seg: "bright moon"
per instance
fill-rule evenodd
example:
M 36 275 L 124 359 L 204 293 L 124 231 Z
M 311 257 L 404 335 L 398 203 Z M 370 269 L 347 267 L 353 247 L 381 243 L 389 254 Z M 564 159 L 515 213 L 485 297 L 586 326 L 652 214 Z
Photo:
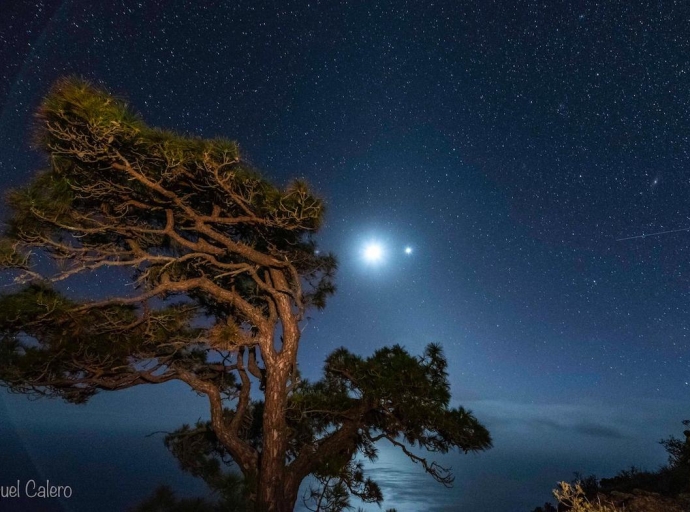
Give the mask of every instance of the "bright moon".
M 382 259 L 383 255 L 383 249 L 381 245 L 376 243 L 369 243 L 364 249 L 364 258 L 369 262 L 373 263 L 378 262 Z
M 408 246 L 404 249 L 405 254 L 409 255 L 412 254 L 413 250 L 412 247 Z

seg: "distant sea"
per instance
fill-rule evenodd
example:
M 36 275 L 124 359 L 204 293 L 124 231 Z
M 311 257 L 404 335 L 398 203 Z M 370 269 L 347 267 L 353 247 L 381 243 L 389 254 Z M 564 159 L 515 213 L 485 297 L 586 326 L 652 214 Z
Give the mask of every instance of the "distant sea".
M 55 484 L 71 485 L 74 495 L 70 500 L 3 500 L 0 504 L 1 512 L 65 512 L 124 511 L 141 501 L 161 484 L 169 485 L 181 496 L 204 496 L 208 491 L 202 483 L 179 470 L 174 459 L 164 447 L 160 437 L 146 438 L 146 432 L 97 432 L 81 431 L 44 434 L 37 431 L 24 431 L 21 437 L 9 430 L 1 429 L 2 451 L 0 455 L 0 483 L 24 482 L 31 478 L 40 483 L 48 479 Z M 557 459 L 543 455 L 529 458 L 517 457 L 499 450 L 478 455 L 444 457 L 443 461 L 455 468 L 456 484 L 448 489 L 432 480 L 422 470 L 389 447 L 383 447 L 378 463 L 368 473 L 381 485 L 386 499 L 382 509 L 395 506 L 399 512 L 440 511 L 464 511 L 529 512 L 550 498 L 549 489 L 555 485 L 556 475 L 568 480 L 576 469 L 595 469 L 600 475 L 613 474 L 619 469 L 614 462 L 601 461 L 596 468 L 585 458 Z M 25 441 L 34 445 L 30 451 L 23 448 Z M 308 510 L 300 503 L 296 511 Z M 375 506 L 366 506 L 368 510 L 381 510 Z
M 658 410 L 642 404 L 636 412 L 639 422 L 654 433 L 644 433 L 637 424 L 625 425 L 618 413 L 613 412 L 598 424 L 593 423 L 602 414 L 594 409 L 565 406 L 509 406 L 499 403 L 476 403 L 473 408 L 477 416 L 484 419 L 494 437 L 495 447 L 487 452 L 476 454 L 451 454 L 435 459 L 453 468 L 456 479 L 454 486 L 448 489 L 437 483 L 390 445 L 381 445 L 379 459 L 368 472 L 382 487 L 385 499 L 381 509 L 372 504 L 364 507 L 368 511 L 380 511 L 393 506 L 400 512 L 445 512 L 456 511 L 479 512 L 529 512 L 551 498 L 550 492 L 558 480 L 571 480 L 575 471 L 600 477 L 611 476 L 633 464 L 653 470 L 665 461 L 665 453 L 656 441 L 680 429 L 681 412 L 671 404 L 660 404 Z M 6 397 L 0 400 L 0 486 L 33 479 L 38 482 L 48 480 L 57 485 L 71 485 L 73 498 L 61 500 L 1 500 L 0 512 L 119 512 L 127 510 L 151 494 L 156 487 L 165 484 L 175 489 L 179 496 L 204 496 L 208 492 L 203 483 L 179 470 L 176 461 L 163 445 L 162 435 L 147 436 L 156 429 L 148 426 L 128 426 L 130 419 L 117 409 L 97 408 L 27 403 L 22 396 L 21 403 Z M 180 415 L 197 419 L 182 403 Z M 167 418 L 170 425 L 179 425 L 178 417 Z M 14 404 L 13 415 L 4 409 Z M 296 511 L 306 511 L 302 504 L 298 504 Z M 543 418 L 543 414 L 553 414 L 554 418 Z M 93 422 L 84 421 L 96 414 Z

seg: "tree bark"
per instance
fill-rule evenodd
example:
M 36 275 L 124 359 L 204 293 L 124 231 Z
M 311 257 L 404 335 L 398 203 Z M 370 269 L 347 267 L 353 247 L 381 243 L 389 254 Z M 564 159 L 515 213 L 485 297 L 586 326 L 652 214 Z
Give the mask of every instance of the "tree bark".
M 288 397 L 288 383 L 296 364 L 297 351 L 300 335 L 297 312 L 293 311 L 293 303 L 289 294 L 290 288 L 283 272 L 276 269 L 270 269 L 270 276 L 275 293 L 273 297 L 282 328 L 282 345 L 279 351 L 273 351 L 273 347 L 262 346 L 262 352 L 270 356 L 266 357 L 266 380 L 262 451 L 259 472 L 257 512 L 293 512 L 298 493 L 288 486 L 288 475 L 286 471 L 286 456 L 288 435 L 286 417 Z
M 263 420 L 263 441 L 259 473 L 257 508 L 257 512 L 288 512 L 293 510 L 294 503 L 287 503 L 290 499 L 285 495 L 286 485 L 285 460 L 287 445 L 287 428 L 285 415 L 287 402 L 286 387 L 290 372 L 288 362 L 283 360 L 278 362 L 276 366 L 267 372 L 267 379 L 265 393 L 265 404 Z

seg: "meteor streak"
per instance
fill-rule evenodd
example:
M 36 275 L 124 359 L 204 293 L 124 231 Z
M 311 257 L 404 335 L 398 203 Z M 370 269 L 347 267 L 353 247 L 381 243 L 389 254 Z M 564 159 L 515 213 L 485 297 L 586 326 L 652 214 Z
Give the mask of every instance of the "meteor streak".
M 648 234 L 644 234 L 616 239 L 616 241 L 624 241 L 628 240 L 658 236 L 666 234 L 681 232 L 686 231 L 690 231 L 690 227 L 679 229 L 672 230 L 661 231 Z

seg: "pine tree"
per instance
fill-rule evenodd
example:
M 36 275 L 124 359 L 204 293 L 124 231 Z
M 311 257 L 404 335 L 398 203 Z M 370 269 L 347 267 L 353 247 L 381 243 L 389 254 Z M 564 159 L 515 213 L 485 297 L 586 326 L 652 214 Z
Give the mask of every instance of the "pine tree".
M 242 160 L 237 143 L 225 139 L 203 140 L 148 127 L 122 100 L 78 79 L 63 79 L 54 86 L 39 108 L 36 144 L 48 154 L 48 166 L 25 187 L 11 192 L 7 198 L 13 214 L 0 244 L 0 264 L 14 276 L 18 288 L 0 297 L 0 381 L 12 391 L 82 403 L 98 392 L 180 380 L 208 399 L 211 421 L 173 433 L 166 441 L 186 469 L 194 471 L 218 490 L 231 481 L 212 460 L 232 461 L 242 473 L 251 510 L 281 512 L 293 509 L 302 480 L 311 473 L 325 482 L 338 482 L 350 493 L 379 503 L 381 490 L 352 463 L 357 455 L 375 459 L 375 441 L 387 439 L 444 485 L 453 482 L 449 471 L 411 451 L 411 445 L 442 453 L 454 448 L 469 451 L 485 450 L 492 444 L 488 432 L 467 410 L 451 408 L 445 360 L 439 346 L 430 345 L 422 357 L 413 357 L 400 347 L 384 348 L 365 360 L 341 348 L 327 359 L 323 380 L 313 383 L 301 380 L 296 366 L 301 324 L 310 308 L 322 308 L 334 290 L 335 257 L 319 252 L 313 237 L 322 223 L 324 206 L 303 181 L 295 181 L 283 189 L 273 185 Z M 82 274 L 93 276 L 103 271 L 126 272 L 135 291 L 96 301 L 77 300 L 59 291 L 55 284 Z

